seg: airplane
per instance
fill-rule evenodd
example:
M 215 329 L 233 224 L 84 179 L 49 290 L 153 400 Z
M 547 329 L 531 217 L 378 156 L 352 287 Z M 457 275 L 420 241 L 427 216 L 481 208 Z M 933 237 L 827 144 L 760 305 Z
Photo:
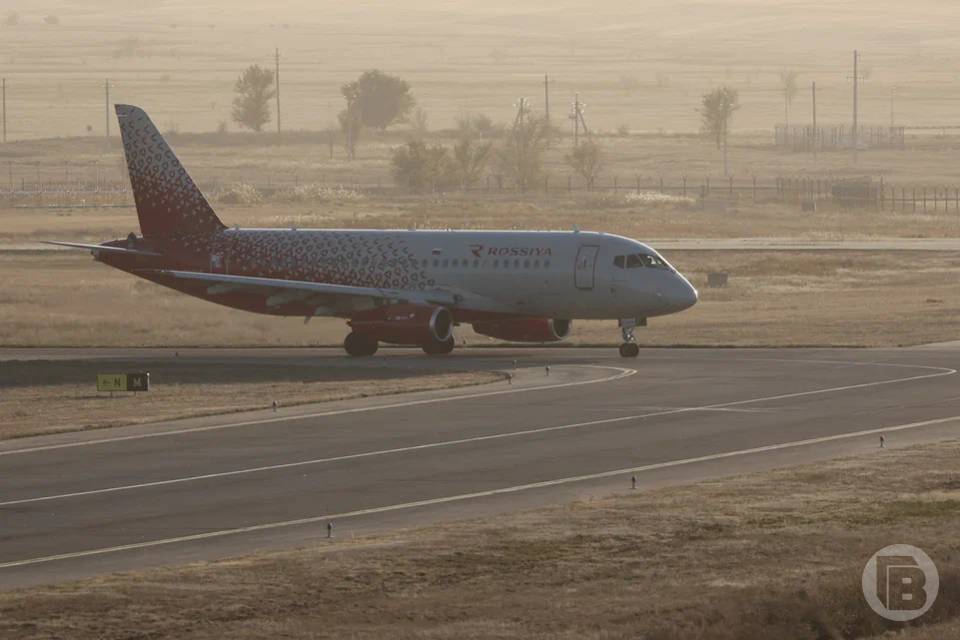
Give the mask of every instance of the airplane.
M 699 295 L 689 281 L 650 246 L 619 235 L 582 231 L 462 231 L 428 230 L 269 229 L 230 228 L 223 224 L 144 110 L 135 106 L 116 104 L 117 115 L 141 233 L 98 244 L 50 241 L 58 245 L 89 250 L 97 261 L 177 291 L 233 308 L 278 316 L 328 316 L 344 318 L 351 330 L 343 341 L 346 354 L 357 357 L 374 355 L 380 344 L 418 346 L 428 355 L 449 354 L 455 347 L 453 327 L 469 323 L 478 334 L 507 341 L 539 343 L 556 342 L 568 337 L 573 319 L 617 319 L 623 340 L 618 353 L 628 359 L 640 354 L 634 331 L 650 318 L 680 312 L 696 304 Z

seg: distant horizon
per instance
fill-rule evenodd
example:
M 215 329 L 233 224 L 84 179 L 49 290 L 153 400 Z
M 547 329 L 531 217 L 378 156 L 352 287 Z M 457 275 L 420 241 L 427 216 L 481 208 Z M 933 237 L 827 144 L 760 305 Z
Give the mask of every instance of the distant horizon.
M 823 6 L 809 1 L 717 0 L 689 3 L 576 2 L 531 4 L 452 2 L 404 3 L 403 7 L 371 2 L 357 4 L 292 2 L 266 7 L 258 2 L 230 3 L 230 13 L 217 3 L 124 3 L 105 0 L 74 6 L 55 1 L 0 9 L 0 21 L 17 11 L 17 25 L 0 27 L 0 76 L 7 78 L 8 139 L 17 140 L 103 133 L 104 80 L 111 80 L 111 101 L 149 105 L 161 128 L 196 132 L 213 131 L 230 118 L 233 82 L 250 63 L 273 69 L 275 49 L 280 48 L 284 128 L 317 132 L 334 125 L 344 102 L 338 88 L 365 70 L 379 68 L 407 79 L 432 128 L 449 128 L 464 114 L 483 113 L 500 122 L 511 120 L 516 99 L 526 96 L 534 111 L 544 112 L 543 75 L 550 74 L 553 118 L 564 125 L 574 94 L 580 93 L 590 125 L 600 130 L 697 132 L 699 94 L 725 83 L 740 90 L 742 107 L 731 124 L 733 132 L 770 130 L 785 117 L 778 75 L 785 70 L 797 71 L 799 91 L 790 108 L 797 121 L 809 121 L 810 82 L 817 81 L 821 121 L 841 124 L 850 120 L 852 50 L 862 50 L 861 114 L 863 122 L 884 125 L 891 117 L 891 93 L 895 93 L 894 118 L 913 124 L 953 124 L 953 104 L 960 96 L 960 43 L 943 35 L 942 22 L 960 11 L 955 4 L 934 0 L 904 4 L 890 1 Z M 52 14 L 59 24 L 43 22 Z

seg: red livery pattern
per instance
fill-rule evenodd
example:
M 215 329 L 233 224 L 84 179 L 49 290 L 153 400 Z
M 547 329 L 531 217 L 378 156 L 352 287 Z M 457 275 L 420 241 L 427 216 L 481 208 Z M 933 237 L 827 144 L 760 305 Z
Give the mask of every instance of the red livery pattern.
M 163 238 L 169 243 L 176 243 L 182 249 L 199 253 L 208 253 L 213 234 L 225 228 L 207 201 L 145 112 L 135 107 L 118 104 L 116 108 L 132 188 L 142 232 L 145 238 Z
M 218 257 L 228 273 L 264 275 L 268 277 L 382 288 L 421 290 L 433 285 L 406 242 L 377 235 L 332 231 L 321 233 L 308 231 L 264 230 L 228 231 L 216 234 L 213 243 L 213 256 Z

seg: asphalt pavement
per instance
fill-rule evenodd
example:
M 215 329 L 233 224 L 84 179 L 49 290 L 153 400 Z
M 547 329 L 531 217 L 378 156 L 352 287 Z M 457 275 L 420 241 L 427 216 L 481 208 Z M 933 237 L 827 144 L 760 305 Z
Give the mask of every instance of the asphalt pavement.
M 481 516 L 627 489 L 636 475 L 640 489 L 875 450 L 882 434 L 890 447 L 960 436 L 959 347 L 945 345 L 914 349 L 644 349 L 635 361 L 618 358 L 615 349 L 471 349 L 443 358 L 428 358 L 414 350 L 390 349 L 360 363 L 332 349 L 188 349 L 184 350 L 0 349 L 0 360 L 20 359 L 175 358 L 188 361 L 311 362 L 324 367 L 415 367 L 512 371 L 513 380 L 478 387 L 366 399 L 0 442 L 0 587 L 47 583 L 103 573 L 324 542 L 332 522 L 335 539 L 459 518 Z

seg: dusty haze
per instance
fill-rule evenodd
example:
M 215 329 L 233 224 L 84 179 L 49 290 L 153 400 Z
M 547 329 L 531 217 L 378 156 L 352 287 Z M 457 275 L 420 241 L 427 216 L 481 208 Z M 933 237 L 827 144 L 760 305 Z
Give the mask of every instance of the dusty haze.
M 960 15 L 960 7 L 952 0 L 821 2 L 790 0 L 598 2 L 503 2 L 248 2 L 116 1 L 52 2 L 2 0 L 0 18 L 18 11 L 19 25 L 0 28 L 0 72 L 8 81 L 9 136 L 13 139 L 79 135 L 103 133 L 103 82 L 108 76 L 114 85 L 112 99 L 145 105 L 163 129 L 210 131 L 229 118 L 233 81 L 248 64 L 272 65 L 275 46 L 282 51 L 283 128 L 320 130 L 332 124 L 343 103 L 338 87 L 368 68 L 381 68 L 408 79 L 433 128 L 450 127 L 458 115 L 482 111 L 497 120 L 510 119 L 517 97 L 529 96 L 535 109 L 543 108 L 542 75 L 553 77 L 552 108 L 555 116 L 566 116 L 574 91 L 581 92 L 592 128 L 612 130 L 625 124 L 632 131 L 697 131 L 699 95 L 721 82 L 739 88 L 743 107 L 734 120 L 735 130 L 767 130 L 784 118 L 778 73 L 787 68 L 798 71 L 801 90 L 794 104 L 792 121 L 809 121 L 809 82 L 818 81 L 821 122 L 849 121 L 852 49 L 863 51 L 862 122 L 886 125 L 890 119 L 890 88 L 897 87 L 895 117 L 900 124 L 960 124 L 960 44 L 948 28 Z M 48 14 L 59 18 L 57 26 L 43 23 Z

